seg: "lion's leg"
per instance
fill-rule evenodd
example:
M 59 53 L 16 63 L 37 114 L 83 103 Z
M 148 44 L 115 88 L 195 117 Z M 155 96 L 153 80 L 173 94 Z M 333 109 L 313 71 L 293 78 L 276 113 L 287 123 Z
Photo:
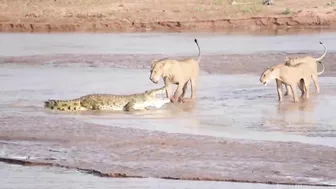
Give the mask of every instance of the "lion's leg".
M 174 94 L 174 98 L 172 102 L 175 102 L 177 98 L 178 101 L 183 101 L 181 98 L 181 93 L 182 95 L 184 85 L 185 83 L 180 82 L 178 85 L 176 90 Z
M 305 80 L 301 79 L 298 84 L 298 86 L 301 92 L 301 96 L 302 98 L 305 94 L 305 90 L 304 81 Z
M 182 91 L 181 98 L 184 98 L 187 88 L 187 85 L 189 81 L 187 81 L 184 85 Z
M 166 77 L 164 78 L 164 82 L 166 90 L 166 94 L 167 98 L 171 98 L 172 96 L 172 84 L 170 80 Z
M 310 82 L 309 83 L 310 79 L 311 78 L 306 79 L 308 78 L 304 79 L 303 80 L 305 88 L 305 96 L 308 100 L 309 97 L 309 94 Z
M 292 92 L 289 85 L 285 84 L 286 91 L 284 95 L 285 96 L 292 96 Z
M 297 83 L 293 84 L 291 84 L 290 87 L 293 95 L 293 99 L 295 103 L 298 102 L 298 98 L 296 92 L 296 87 Z
M 282 90 L 281 85 L 282 87 L 282 82 L 280 80 L 276 79 L 276 84 L 278 96 L 278 101 L 281 102 L 282 100 Z
M 195 78 L 191 78 L 190 83 L 191 81 L 191 99 L 197 98 L 196 97 L 196 89 L 197 85 L 198 77 L 193 77 Z
M 320 93 L 320 87 L 318 82 L 318 78 L 317 75 L 312 75 L 311 77 L 314 83 L 315 87 L 317 93 Z

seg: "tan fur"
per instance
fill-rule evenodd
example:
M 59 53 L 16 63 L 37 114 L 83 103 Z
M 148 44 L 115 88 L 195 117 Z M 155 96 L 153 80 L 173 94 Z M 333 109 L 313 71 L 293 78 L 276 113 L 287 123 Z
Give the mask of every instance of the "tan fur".
M 327 53 L 327 49 L 326 45 L 321 42 L 319 43 L 324 46 L 324 52 L 319 58 L 315 58 L 311 56 L 299 57 L 295 57 L 291 58 L 289 57 L 285 57 L 285 65 L 288 66 L 295 66 L 301 63 L 303 63 L 308 64 L 310 68 L 313 72 L 311 77 L 314 83 L 315 87 L 317 93 L 320 93 L 320 88 L 318 82 L 317 76 L 322 74 L 324 72 L 324 68 L 321 72 L 318 72 L 317 67 L 317 62 L 320 62 L 321 64 L 321 61 L 325 56 Z M 290 93 L 289 87 L 286 84 L 286 89 L 287 91 L 285 95 Z
M 200 69 L 199 64 L 201 57 L 201 53 L 200 48 L 196 39 L 195 38 L 195 42 L 197 46 L 199 51 L 198 60 L 195 60 L 191 58 L 183 60 L 166 59 L 156 60 L 152 61 L 150 72 L 150 77 L 149 77 L 152 82 L 157 84 L 160 78 L 163 78 L 166 89 L 166 94 L 168 98 L 172 99 L 173 103 L 177 97 L 179 100 L 183 99 L 187 89 L 187 85 L 190 80 L 191 86 L 191 95 L 190 99 L 194 99 L 196 96 L 196 92 L 197 82 L 199 74 Z M 172 84 L 176 84 L 177 88 L 173 97 L 172 94 Z
M 260 82 L 265 85 L 272 79 L 276 79 L 277 86 L 278 98 L 279 102 L 282 101 L 282 97 L 281 84 L 284 84 L 289 86 L 292 93 L 294 102 L 298 102 L 298 98 L 296 94 L 296 85 L 298 85 L 302 93 L 302 97 L 304 94 L 308 99 L 309 97 L 309 90 L 310 78 L 314 72 L 315 71 L 311 68 L 309 64 L 301 63 L 294 66 L 287 66 L 284 64 L 279 64 L 274 66 L 267 69 L 262 73 L 260 78 Z M 324 66 L 320 61 L 319 63 L 324 67 Z

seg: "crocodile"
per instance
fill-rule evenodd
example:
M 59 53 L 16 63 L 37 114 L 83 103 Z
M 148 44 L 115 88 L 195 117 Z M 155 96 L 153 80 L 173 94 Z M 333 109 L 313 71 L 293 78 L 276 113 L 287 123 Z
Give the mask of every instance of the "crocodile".
M 170 102 L 170 98 L 157 98 L 156 95 L 158 94 L 165 93 L 165 86 L 160 88 L 148 90 L 143 93 L 137 93 L 126 95 L 104 94 L 91 94 L 87 95 L 77 98 L 69 100 L 50 100 L 44 101 L 44 107 L 48 109 L 64 111 L 77 111 L 94 110 L 117 111 L 126 111 L 143 110 L 147 110 L 151 106 L 157 108 L 161 108 L 165 104 Z

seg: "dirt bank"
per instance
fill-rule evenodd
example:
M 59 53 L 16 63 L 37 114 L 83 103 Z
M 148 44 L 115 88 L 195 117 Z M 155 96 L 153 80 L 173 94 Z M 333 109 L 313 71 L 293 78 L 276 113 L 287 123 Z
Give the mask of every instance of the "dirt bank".
M 105 0 L 94 1 L 90 0 L 57 0 L 51 1 L 43 0 L 39 1 L 35 0 L 28 1 L 22 0 L 0 0 L 0 32 L 7 32 L 114 32 L 161 31 L 227 31 L 245 29 L 251 30 L 270 29 L 281 29 L 316 26 L 331 27 L 336 26 L 336 3 L 329 0 L 319 0 L 321 1 L 309 0 L 295 1 L 287 0 L 275 1 L 276 5 L 267 6 L 262 4 L 260 0 L 236 0 L 236 4 L 232 5 L 232 0 L 187 0 L 183 1 L 177 0 L 166 1 L 162 0 L 125 1 Z

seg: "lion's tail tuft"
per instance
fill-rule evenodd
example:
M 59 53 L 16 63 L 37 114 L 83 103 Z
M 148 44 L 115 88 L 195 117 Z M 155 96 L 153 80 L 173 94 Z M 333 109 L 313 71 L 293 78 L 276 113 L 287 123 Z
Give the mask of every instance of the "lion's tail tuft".
M 197 40 L 195 37 L 194 41 L 196 44 L 198 48 L 199 53 L 198 56 L 197 62 L 199 63 L 201 59 L 201 51 Z
M 328 48 L 327 47 L 324 43 L 320 42 L 320 44 L 324 46 L 324 52 L 321 57 L 317 58 L 316 59 L 317 62 L 320 61 L 326 56 Z

